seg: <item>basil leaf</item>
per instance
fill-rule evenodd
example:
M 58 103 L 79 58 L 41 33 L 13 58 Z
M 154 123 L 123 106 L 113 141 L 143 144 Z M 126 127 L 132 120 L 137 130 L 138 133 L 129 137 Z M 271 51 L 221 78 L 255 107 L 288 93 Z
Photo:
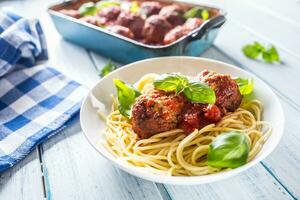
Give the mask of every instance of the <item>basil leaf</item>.
M 120 6 L 120 2 L 118 1 L 98 1 L 100 2 L 96 3 L 96 7 L 98 11 L 103 9 L 104 8 L 110 7 L 113 6 Z
M 235 78 L 235 80 L 237 83 L 239 87 L 239 90 L 242 95 L 246 95 L 251 94 L 254 88 L 254 83 L 252 78 L 247 79 L 243 79 L 239 77 L 237 78 Z
M 209 87 L 208 85 L 198 82 L 193 82 L 195 83 L 190 83 L 190 85 L 189 86 L 185 88 L 183 92 L 188 99 L 193 102 L 202 103 L 214 104 L 216 100 L 216 98 L 214 90 Z
M 263 45 L 258 42 L 254 42 L 253 44 L 249 44 L 244 46 L 242 49 L 243 52 L 246 57 L 253 59 L 257 59 L 261 54 L 263 59 L 266 63 L 280 62 L 280 58 L 278 53 L 275 47 L 273 46 L 267 49 Z
M 274 61 L 280 62 L 279 54 L 278 53 L 275 47 L 273 46 L 267 50 L 264 52 L 263 52 L 262 56 L 265 62 L 271 63 L 276 62 Z
M 89 3 L 85 3 L 80 6 L 79 10 L 78 10 L 81 16 L 86 16 L 95 15 L 97 13 L 97 9 L 94 3 L 92 2 L 87 2 Z
M 205 20 L 209 19 L 210 15 L 208 10 L 204 9 L 201 11 L 201 17 L 204 21 Z
M 130 12 L 133 13 L 137 13 L 140 9 L 140 7 L 137 1 L 133 1 L 130 6 Z
M 201 18 L 205 20 L 209 18 L 209 14 L 208 10 L 205 9 L 201 7 L 194 7 L 192 8 L 186 12 L 185 11 L 184 17 L 185 19 L 194 18 Z
M 265 51 L 265 48 L 258 42 L 254 42 L 253 44 L 249 44 L 244 46 L 242 49 L 243 53 L 248 57 L 252 59 L 257 59 L 261 53 L 261 52 Z
M 117 68 L 117 66 L 110 61 L 112 60 L 109 60 L 109 61 L 102 69 L 100 73 L 100 76 L 103 77 L 107 75 L 111 72 Z
M 235 132 L 234 131 L 230 132 L 224 133 L 218 136 L 217 137 L 210 145 L 208 152 L 208 165 L 212 167 L 222 168 L 227 167 L 231 168 L 235 168 L 245 164 L 247 161 L 248 156 L 250 149 L 250 144 L 246 135 L 243 133 Z
M 135 102 L 136 98 L 141 95 L 141 93 L 135 89 L 130 85 L 129 85 L 118 79 L 114 79 L 113 81 L 115 86 L 117 89 L 117 95 L 119 103 L 119 107 L 118 108 L 121 114 L 126 117 L 131 117 L 131 111 L 132 107 Z
M 175 91 L 176 93 L 177 94 L 183 90 L 187 85 L 188 87 L 188 82 L 187 78 L 178 74 L 163 74 L 156 78 L 153 83 L 155 88 L 160 90 L 167 91 Z

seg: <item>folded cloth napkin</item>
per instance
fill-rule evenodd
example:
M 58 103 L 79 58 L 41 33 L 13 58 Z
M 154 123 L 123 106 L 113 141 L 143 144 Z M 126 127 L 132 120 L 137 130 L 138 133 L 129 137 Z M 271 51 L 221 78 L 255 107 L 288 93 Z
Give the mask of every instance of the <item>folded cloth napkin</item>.
M 0 11 L 0 172 L 5 170 L 24 158 L 34 147 L 59 131 L 79 111 L 82 98 L 86 93 L 86 89 L 82 87 L 79 83 L 69 79 L 58 71 L 44 64 L 36 65 L 39 62 L 47 60 L 47 56 L 46 45 L 42 29 L 38 21 L 25 19 L 11 12 L 4 11 Z

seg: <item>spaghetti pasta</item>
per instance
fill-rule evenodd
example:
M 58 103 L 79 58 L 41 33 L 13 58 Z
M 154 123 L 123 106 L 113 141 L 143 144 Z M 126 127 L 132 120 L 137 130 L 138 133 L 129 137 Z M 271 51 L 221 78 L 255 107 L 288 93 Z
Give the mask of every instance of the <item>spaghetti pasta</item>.
M 246 134 L 250 144 L 250 150 L 247 162 L 251 161 L 260 151 L 263 145 L 270 135 L 272 131 L 271 125 L 262 120 L 262 115 L 263 107 L 260 101 L 254 100 L 244 103 L 234 112 L 228 114 L 222 118 L 222 120 L 215 124 L 210 124 L 199 130 L 195 130 L 187 136 L 181 129 L 176 129 L 156 134 L 149 138 L 145 139 L 139 139 L 136 133 L 132 130 L 132 126 L 129 120 L 125 117 L 121 115 L 117 109 L 118 105 L 118 101 L 113 97 L 112 110 L 106 118 L 107 129 L 104 130 L 106 147 L 118 158 L 126 161 L 134 166 L 147 168 L 154 172 L 171 176 L 188 176 L 205 175 L 227 170 L 226 168 L 214 168 L 207 165 L 207 157 L 210 143 L 219 135 L 224 132 L 231 131 L 237 131 Z M 151 81 L 143 80 L 142 85 L 137 83 L 140 90 L 145 94 L 149 88 L 149 85 L 153 79 L 154 74 L 151 74 Z

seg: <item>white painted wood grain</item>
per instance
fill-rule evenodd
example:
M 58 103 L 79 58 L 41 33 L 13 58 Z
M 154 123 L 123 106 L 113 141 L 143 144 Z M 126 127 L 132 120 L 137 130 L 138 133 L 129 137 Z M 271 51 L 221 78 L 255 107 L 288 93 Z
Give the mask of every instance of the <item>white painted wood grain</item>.
M 32 151 L 27 157 L 12 168 L 9 169 L 3 173 L 0 174 L 0 199 L 7 200 L 39 200 L 44 198 L 42 181 L 39 161 L 37 157 L 37 150 Z
M 273 88 L 295 103 L 300 102 L 300 92 L 298 88 L 293 86 L 299 85 L 299 80 L 300 68 L 298 67 L 300 62 L 300 58 L 294 56 L 279 47 L 278 50 L 283 64 L 268 64 L 263 62 L 259 60 L 257 61 L 249 59 L 242 54 L 241 48 L 246 44 L 251 43 L 254 41 L 259 41 L 263 43 L 267 43 L 269 42 L 249 32 L 245 29 L 237 24 L 233 23 L 227 23 L 222 30 L 215 43 L 216 46 L 222 51 L 227 54 L 230 58 L 234 59 L 239 66 L 249 71 L 254 73 L 265 81 Z
M 44 198 L 42 178 L 41 174 L 40 163 L 37 155 L 37 151 L 33 150 L 26 158 L 15 165 L 15 166 L 0 174 L 0 199 L 10 200 L 14 200 L 18 199 L 23 200 L 39 200 Z M 20 9 L 27 4 L 23 1 L 2 1 L 0 4 L 0 8 L 6 6 L 10 6 L 14 9 L 26 15 L 26 12 Z
M 300 5 L 300 1 L 296 0 L 288 0 L 284 1 L 280 0 L 246 0 L 250 3 L 254 4 L 265 12 L 268 12 L 273 14 L 271 15 L 276 15 L 280 18 L 284 20 L 288 23 L 290 23 L 299 24 L 300 22 L 300 11 L 299 13 Z
M 298 39 L 300 34 L 300 26 L 299 22 L 286 17 L 282 14 L 285 17 L 281 17 L 281 14 L 274 11 L 269 9 L 268 7 L 264 8 L 259 2 L 259 0 L 253 2 L 250 0 L 236 1 L 238 0 L 200 0 L 200 2 L 216 5 L 224 8 L 228 13 L 227 17 L 229 22 L 231 21 L 237 23 L 246 28 L 254 32 L 261 37 L 278 46 L 295 55 L 300 55 L 300 40 Z M 299 2 L 295 6 L 294 3 L 288 3 L 290 7 L 294 6 L 293 10 L 294 9 L 298 9 L 298 13 L 293 15 L 299 15 Z M 277 7 L 280 8 L 282 4 L 286 4 L 286 1 L 276 1 Z M 274 1 L 269 1 L 272 2 L 274 5 Z M 194 0 L 187 0 L 192 1 Z
M 165 185 L 172 199 L 177 200 L 185 199 L 194 200 L 218 199 L 227 200 L 243 199 L 244 200 L 263 200 L 268 199 L 277 200 L 292 199 L 276 181 L 259 165 L 257 165 L 238 176 L 214 183 L 196 186 L 179 186 Z
M 45 165 L 48 171 L 49 191 L 53 199 L 162 199 L 154 183 L 141 180 L 118 170 L 113 167 L 96 153 L 85 140 L 77 123 L 43 145 Z M 289 29 L 290 25 L 281 26 L 288 29 L 282 32 L 277 32 L 282 20 L 271 19 L 272 23 L 270 29 L 266 29 L 264 19 L 269 20 L 273 16 L 254 7 L 248 3 L 239 7 L 242 3 L 230 6 L 237 1 L 226 1 L 232 22 L 229 20 L 228 24 L 220 35 L 216 44 L 220 50 L 224 51 L 238 62 L 243 63 L 243 67 L 260 75 L 281 94 L 286 96 L 285 102 L 289 98 L 295 105 L 299 100 L 299 94 L 297 88 L 284 84 L 287 80 L 292 85 L 299 85 L 298 77 L 299 71 L 297 67 L 299 60 L 289 53 L 298 53 L 300 46 L 295 42 L 290 42 L 297 32 L 298 28 Z M 177 199 L 288 199 L 292 197 L 286 193 L 286 190 L 260 165 L 239 176 L 217 183 L 207 185 L 190 187 L 166 186 L 172 198 Z M 55 30 L 45 11 L 48 1 L 33 1 L 12 2 L 4 4 L 13 4 L 15 8 L 28 16 L 36 16 L 40 18 L 46 34 L 50 55 L 50 63 L 77 80 L 91 87 L 99 78 L 86 51 L 61 39 Z M 299 151 L 295 151 L 299 145 L 299 127 L 298 123 L 299 113 L 289 106 L 285 104 L 286 112 L 289 123 L 286 132 L 289 137 L 285 138 L 276 150 L 264 163 L 279 180 L 291 191 L 293 195 L 299 198 L 299 180 L 296 175 L 299 170 Z M 283 47 L 289 51 L 280 52 L 285 63 L 285 67 L 267 65 L 249 60 L 242 55 L 240 51 L 241 45 L 256 39 L 258 35 Z M 4 195 L 26 199 L 36 199 L 41 196 L 34 192 L 34 188 L 27 188 L 23 190 L 25 184 L 31 184 L 30 171 L 39 172 L 35 166 L 28 166 L 37 159 L 33 158 L 35 160 L 19 169 L 15 167 L 16 172 L 11 175 L 1 176 L 0 195 Z M 204 56 L 232 62 L 232 60 L 221 55 L 215 50 L 211 50 Z M 101 57 L 91 54 L 99 68 L 107 61 Z M 257 16 L 257 21 L 246 20 L 244 25 L 238 21 L 250 16 Z M 15 191 L 24 191 L 22 196 L 16 196 Z M 239 9 L 246 9 L 244 15 L 240 16 Z M 292 33 L 286 32 L 292 29 Z
M 48 175 L 51 191 L 51 195 L 53 199 L 121 199 L 162 199 L 154 183 L 142 180 L 128 174 L 117 169 L 108 161 L 99 155 L 91 146 L 84 137 L 80 127 L 78 123 L 76 123 L 55 137 L 43 144 L 45 164 L 48 170 Z

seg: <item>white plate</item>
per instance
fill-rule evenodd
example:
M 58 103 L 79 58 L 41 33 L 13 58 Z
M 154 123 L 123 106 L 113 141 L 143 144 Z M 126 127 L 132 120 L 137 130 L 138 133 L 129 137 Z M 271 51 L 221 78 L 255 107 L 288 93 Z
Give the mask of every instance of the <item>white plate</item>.
M 250 162 L 242 166 L 232 170 L 204 176 L 178 177 L 172 177 L 164 175 L 158 175 L 143 169 L 129 165 L 128 163 L 117 160 L 102 144 L 104 138 L 100 131 L 106 126 L 98 117 L 96 110 L 92 105 L 89 97 L 86 97 L 82 105 L 80 116 L 81 120 L 81 126 L 86 137 L 89 142 L 99 153 L 121 169 L 135 176 L 152 181 L 169 184 L 188 185 L 208 183 L 227 178 L 240 173 L 260 162 L 274 150 L 282 137 L 284 124 L 284 116 L 281 105 L 277 97 L 268 86 L 254 75 L 234 66 L 218 61 L 207 59 L 191 57 L 165 57 L 145 60 L 133 63 L 123 67 L 111 73 L 101 80 L 93 87 L 91 91 L 99 100 L 105 104 L 108 113 L 111 106 L 111 101 L 110 94 L 115 94 L 115 90 L 112 79 L 117 78 L 129 83 L 134 83 L 145 74 L 150 73 L 156 73 L 160 74 L 170 72 L 180 72 L 186 75 L 195 75 L 205 69 L 212 70 L 220 73 L 229 74 L 233 76 L 246 77 L 253 77 L 255 86 L 255 96 L 264 104 L 263 120 L 270 122 L 273 128 L 272 134 L 263 147 L 260 153 Z

